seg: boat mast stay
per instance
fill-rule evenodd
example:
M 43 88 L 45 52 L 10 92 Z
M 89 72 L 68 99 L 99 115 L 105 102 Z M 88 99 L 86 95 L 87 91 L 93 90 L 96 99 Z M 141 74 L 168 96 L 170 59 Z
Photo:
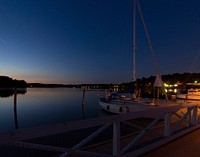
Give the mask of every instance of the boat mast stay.
M 162 87 L 163 90 L 165 94 L 166 99 L 168 100 L 167 95 L 164 89 L 163 83 L 161 77 L 159 68 L 157 62 L 154 51 L 150 38 L 149 33 L 148 33 L 144 18 L 139 4 L 138 0 L 134 0 L 134 18 L 133 23 L 134 27 L 133 34 L 134 32 L 133 41 L 133 46 L 134 56 L 133 54 L 134 58 L 134 64 L 133 81 L 135 82 L 136 86 L 135 86 L 137 91 L 138 90 L 137 87 L 136 79 L 137 81 L 136 72 L 136 5 L 138 8 L 139 12 L 146 35 L 150 49 L 151 52 L 153 57 L 155 67 L 156 71 L 156 82 L 158 82 L 159 86 L 157 87 Z M 134 98 L 136 98 L 136 94 L 134 91 Z
M 133 81 L 136 81 L 137 78 L 136 73 L 136 0 L 134 0 L 134 9 L 133 24 Z
M 140 16 L 143 24 L 144 30 L 145 31 L 148 42 L 150 49 L 151 52 L 153 57 L 154 63 L 156 70 L 156 74 L 160 76 L 160 72 L 156 59 L 154 51 L 150 38 L 146 25 L 144 18 L 142 13 L 141 8 L 138 1 L 137 0 L 137 4 Z
M 136 0 L 134 0 L 134 4 L 133 13 L 134 17 L 133 15 L 133 86 L 134 90 L 133 95 L 133 99 L 136 100 L 136 96 L 137 84 L 136 79 L 137 81 L 136 70 Z

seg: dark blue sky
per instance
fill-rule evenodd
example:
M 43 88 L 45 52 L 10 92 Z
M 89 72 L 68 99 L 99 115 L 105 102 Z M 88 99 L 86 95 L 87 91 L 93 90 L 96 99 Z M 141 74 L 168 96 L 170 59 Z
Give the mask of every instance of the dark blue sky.
M 72 84 L 83 83 L 118 83 L 132 81 L 133 57 L 132 51 L 133 4 L 130 0 L 30 0 L 0 0 L 0 75 L 7 75 L 13 78 L 19 79 L 23 79 L 29 82 L 58 83 Z M 200 72 L 199 58 L 195 59 L 200 52 L 200 0 L 194 0 L 190 2 L 187 0 L 176 0 L 172 1 L 166 0 L 139 0 L 139 1 L 155 53 L 161 74 L 165 74 L 189 72 Z M 137 74 L 139 78 L 144 77 L 148 77 L 155 74 L 152 55 L 151 54 L 140 18 L 141 17 L 137 17 Z

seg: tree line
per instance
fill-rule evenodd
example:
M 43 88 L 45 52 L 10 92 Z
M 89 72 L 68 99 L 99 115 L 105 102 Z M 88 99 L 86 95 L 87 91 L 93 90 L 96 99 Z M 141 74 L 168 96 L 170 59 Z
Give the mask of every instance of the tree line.
M 111 83 L 105 84 L 89 84 L 71 85 L 55 84 L 51 84 L 33 83 L 27 83 L 27 82 L 23 80 L 19 80 L 13 79 L 7 76 L 0 76 L 0 87 L 7 88 L 5 87 L 11 88 L 9 87 L 16 88 L 37 87 L 75 87 L 80 88 L 78 87 L 88 86 L 91 88 L 105 89 L 114 88 L 115 84 Z M 200 73 L 185 73 L 181 74 L 179 73 L 175 73 L 173 74 L 163 75 L 161 76 L 163 81 L 164 82 L 168 84 L 173 84 L 180 83 L 184 86 L 185 84 L 189 82 L 192 83 L 196 81 L 196 82 L 200 82 Z M 136 82 L 138 86 L 143 87 L 141 88 L 151 87 L 153 86 L 156 76 L 152 76 L 145 78 L 146 77 L 138 78 Z M 120 88 L 125 88 L 127 89 L 133 86 L 133 81 L 129 82 L 123 83 L 118 84 Z
M 0 76 L 0 88 L 26 88 L 27 86 L 27 82 L 23 80 L 19 80 L 13 79 L 7 76 Z

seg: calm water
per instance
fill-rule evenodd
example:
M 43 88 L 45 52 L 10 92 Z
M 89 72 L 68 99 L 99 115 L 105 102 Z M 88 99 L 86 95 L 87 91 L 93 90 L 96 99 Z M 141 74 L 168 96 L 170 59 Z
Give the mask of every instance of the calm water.
M 80 89 L 64 88 L 28 88 L 26 94 L 17 94 L 17 98 L 16 105 L 14 105 L 14 96 L 6 97 L 0 97 L 0 132 L 12 130 L 19 128 L 24 128 L 43 125 L 55 123 L 59 123 L 83 119 L 87 119 L 95 117 L 103 116 L 107 115 L 98 105 L 98 94 L 103 93 L 100 91 L 86 91 L 85 96 L 84 102 L 84 106 L 82 106 L 82 97 L 83 93 Z

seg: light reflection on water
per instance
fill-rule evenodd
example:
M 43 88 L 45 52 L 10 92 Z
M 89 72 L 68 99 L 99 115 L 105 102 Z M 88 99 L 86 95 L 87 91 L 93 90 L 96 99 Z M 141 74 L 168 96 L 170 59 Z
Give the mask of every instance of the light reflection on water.
M 55 123 L 60 123 L 70 121 L 78 120 L 86 118 L 87 119 L 95 117 L 103 116 L 107 115 L 98 105 L 98 98 L 97 94 L 102 93 L 99 91 L 86 91 L 85 96 L 84 105 L 82 109 L 82 97 L 83 93 L 80 89 L 64 88 L 28 88 L 27 93 L 23 95 L 19 94 L 17 96 L 16 107 L 14 104 L 14 95 L 9 97 L 0 98 L 0 131 L 5 131 L 12 130 L 18 127 L 23 128 L 43 125 Z

